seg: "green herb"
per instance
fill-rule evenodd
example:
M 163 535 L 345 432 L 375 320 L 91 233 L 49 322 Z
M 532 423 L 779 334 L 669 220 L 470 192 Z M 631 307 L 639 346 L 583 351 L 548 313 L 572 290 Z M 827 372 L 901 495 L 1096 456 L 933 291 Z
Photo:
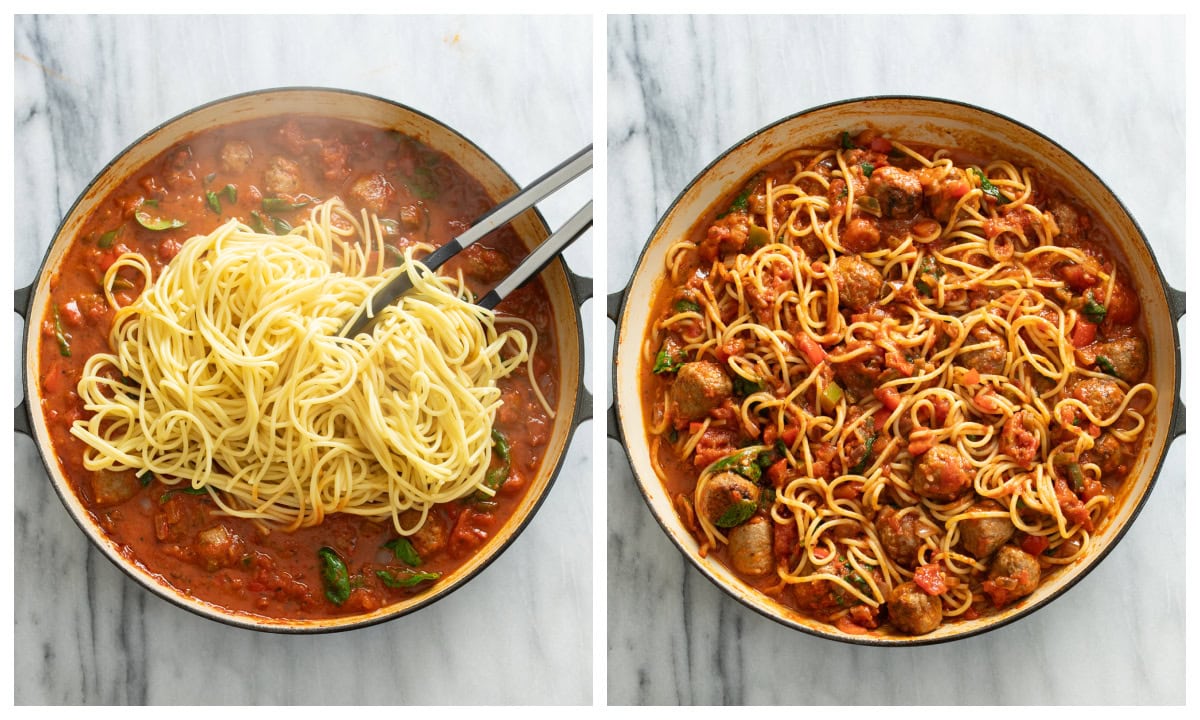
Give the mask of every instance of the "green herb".
M 861 475 L 870 465 L 870 460 L 873 448 L 876 441 L 877 435 L 875 431 L 874 417 L 866 419 L 868 420 L 863 424 L 866 429 L 867 435 L 864 445 L 864 453 L 861 459 L 851 470 L 849 474 L 856 475 Z
M 987 195 L 996 200 L 997 204 L 1003 205 L 1014 201 L 1002 192 L 994 185 L 987 178 L 982 172 L 975 168 L 969 169 L 977 176 L 980 181 L 981 190 Z
M 185 226 L 187 222 L 177 219 L 171 219 L 154 217 L 144 210 L 140 209 L 135 212 L 135 220 L 143 227 L 149 230 L 156 231 L 160 231 L 179 228 Z M 145 201 L 142 205 L 150 205 L 152 201 Z
M 879 202 L 875 197 L 869 196 L 860 196 L 855 198 L 855 206 L 863 210 L 881 216 L 882 212 Z
M 1096 358 L 1096 363 L 1104 373 L 1114 377 L 1120 377 L 1110 359 L 1105 356 L 1099 355 Z
M 700 305 L 690 300 L 683 299 L 676 302 L 674 306 L 675 311 L 680 313 L 685 312 L 700 312 L 701 308 Z
M 382 581 L 384 585 L 390 588 L 406 588 L 415 586 L 423 582 L 436 580 L 440 578 L 441 573 L 437 572 L 415 573 L 408 573 L 396 575 L 386 570 L 377 570 L 375 574 Z
M 749 198 L 760 180 L 763 176 L 763 173 L 756 173 L 731 203 L 727 211 L 717 216 L 719 219 L 735 212 L 746 212 L 748 209 Z
M 266 229 L 263 217 L 257 210 L 251 210 L 250 215 L 250 227 L 255 233 L 262 234 L 266 234 Z
M 286 212 L 302 208 L 310 204 L 305 201 L 293 203 L 281 198 L 272 198 L 263 198 L 262 203 L 263 210 L 269 213 Z
M 230 204 L 236 204 L 237 200 L 237 187 L 232 184 L 228 184 L 223 188 L 222 192 Z
M 745 397 L 760 391 L 763 389 L 763 383 L 758 380 L 749 380 L 740 375 L 735 374 L 732 384 L 734 393 L 741 397 Z
M 715 462 L 709 467 L 708 471 L 713 473 L 725 470 L 730 470 L 756 482 L 761 478 L 763 468 L 758 461 L 765 448 L 761 446 L 752 446 L 735 452 Z
M 166 503 L 172 496 L 177 494 L 194 495 L 208 495 L 208 490 L 205 488 L 195 488 L 190 486 L 183 488 L 177 488 L 169 490 L 160 497 L 160 503 Z
M 867 580 L 862 576 L 858 570 L 857 570 L 846 579 L 860 586 L 865 591 L 870 591 L 870 586 Z
M 60 355 L 64 357 L 71 357 L 71 352 L 68 335 L 64 331 L 59 311 L 57 305 L 52 306 L 56 340 L 59 347 Z
M 351 591 L 349 574 L 347 566 L 340 556 L 330 547 L 321 547 L 318 551 L 318 556 L 322 563 L 321 575 L 325 586 L 325 596 L 334 604 L 341 605 L 348 599 Z
M 383 547 L 391 549 L 397 559 L 413 567 L 418 567 L 422 564 L 422 560 L 410 541 L 407 538 L 399 537 L 389 542 L 384 544 Z
M 837 196 L 837 199 L 841 199 L 848 196 L 848 186 L 844 185 L 841 190 Z
M 415 170 L 413 175 L 406 178 L 406 184 L 411 192 L 419 198 L 427 200 L 436 198 L 440 192 L 439 184 L 436 177 L 429 168 L 421 167 Z
M 684 363 L 684 358 L 670 353 L 666 350 L 665 345 L 656 356 L 656 361 L 652 371 L 657 374 L 677 372 L 681 368 Z
M 104 233 L 99 237 L 97 244 L 101 249 L 107 249 L 112 247 L 118 234 L 119 228 L 117 229 L 111 230 Z
M 875 167 L 872 163 L 866 162 L 860 164 L 861 168 L 865 177 L 869 178 L 874 171 Z
M 1100 324 L 1105 321 L 1107 314 L 1107 310 L 1105 306 L 1095 301 L 1093 294 L 1089 291 L 1084 307 L 1084 313 L 1093 323 Z
M 509 444 L 505 436 L 494 428 L 491 432 L 493 443 L 493 449 L 501 462 L 500 466 L 488 472 L 485 478 L 485 484 L 490 488 L 495 489 L 502 485 L 507 478 L 511 468 L 511 457 Z
M 935 285 L 937 280 L 944 276 L 945 272 L 938 264 L 935 260 L 932 255 L 924 255 L 917 273 L 917 280 L 914 284 L 915 288 L 924 294 L 930 295 L 933 291 L 932 286 L 922 278 L 925 276 L 932 276 Z
M 757 509 L 758 505 L 756 502 L 746 500 L 735 503 L 726 509 L 714 523 L 717 527 L 726 528 L 730 528 L 740 525 L 750 518 Z
M 152 472 L 148 470 L 144 470 L 144 471 L 136 476 L 143 488 L 144 487 L 148 487 L 152 482 L 154 478 Z
M 843 131 L 840 136 L 840 145 L 842 149 L 847 150 L 852 149 L 856 147 L 848 131 Z
M 276 235 L 285 235 L 292 231 L 292 226 L 284 220 L 278 217 L 272 216 L 273 225 L 274 231 Z
M 216 192 L 212 191 L 207 191 L 206 194 L 207 201 L 209 208 L 219 215 L 221 214 L 222 210 L 219 198 Z

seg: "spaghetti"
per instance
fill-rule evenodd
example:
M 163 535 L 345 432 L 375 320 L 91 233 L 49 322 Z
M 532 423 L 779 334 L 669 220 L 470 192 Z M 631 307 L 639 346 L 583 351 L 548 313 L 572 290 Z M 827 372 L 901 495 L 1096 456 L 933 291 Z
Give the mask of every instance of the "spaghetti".
M 704 553 L 714 552 L 750 583 L 784 603 L 856 634 L 888 624 L 904 634 L 928 633 L 948 620 L 995 611 L 1033 592 L 1045 574 L 1085 553 L 1135 460 L 1157 390 L 1146 380 L 1146 347 L 1138 322 L 1140 308 L 1125 271 L 1109 256 L 1105 229 L 1038 174 L 1001 159 L 985 163 L 963 152 L 895 142 L 870 129 L 830 147 L 797 149 L 763 169 L 729 202 L 669 248 L 654 322 L 644 343 L 644 385 L 652 459 Z
M 117 306 L 112 286 L 121 269 L 136 269 L 147 288 L 134 302 L 118 310 L 110 334 L 111 353 L 97 353 L 87 361 L 77 390 L 91 416 L 75 422 L 70 432 L 88 445 L 83 461 L 88 470 L 148 472 L 165 484 L 207 492 L 223 513 L 293 530 L 319 524 L 333 512 L 390 519 L 401 536 L 419 531 L 432 507 L 473 494 L 494 495 L 496 485 L 485 482 L 493 450 L 493 421 L 502 398 L 496 382 L 527 362 L 536 348 L 536 331 L 522 319 L 505 319 L 526 329 L 499 330 L 496 315 L 475 305 L 462 280 L 430 274 L 413 256 L 432 246 L 409 245 L 400 268 L 385 269 L 382 233 L 374 215 L 357 217 L 335 199 L 315 206 L 306 222 L 287 235 L 262 234 L 233 219 L 208 235 L 190 238 L 156 280 L 143 255 L 124 254 L 106 272 L 104 285 L 109 304 Z M 375 288 L 397 273 L 408 273 L 414 289 L 383 311 L 371 334 L 343 340 L 337 330 Z

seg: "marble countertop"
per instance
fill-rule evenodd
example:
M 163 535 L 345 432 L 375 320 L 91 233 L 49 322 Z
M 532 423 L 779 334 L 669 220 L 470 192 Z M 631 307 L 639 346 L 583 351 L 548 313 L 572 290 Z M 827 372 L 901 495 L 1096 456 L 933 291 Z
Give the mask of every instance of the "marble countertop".
M 53 492 L 31 441 L 19 436 L 15 443 L 15 699 L 17 703 L 308 704 L 589 704 L 592 694 L 591 422 L 577 432 L 557 482 L 533 522 L 503 555 L 468 585 L 416 614 L 363 630 L 316 637 L 276 636 L 230 628 L 183 612 L 138 587 L 87 543 Z M 299 85 L 347 88 L 397 100 L 443 120 L 480 145 L 523 184 L 588 143 L 592 129 L 591 18 L 333 17 L 24 16 L 15 18 L 15 173 L 20 191 L 22 232 L 15 238 L 16 286 L 30 283 L 59 221 L 88 181 L 125 146 L 157 124 L 202 102 L 253 89 Z M 585 181 L 540 206 L 553 227 L 560 224 L 591 195 Z M 591 276 L 591 233 L 567 252 L 570 267 Z
M 1042 131 L 1072 151 L 1108 182 L 1142 226 L 1171 285 L 1184 288 L 1184 202 L 1183 177 L 1183 23 L 1169 18 L 858 16 L 840 17 L 609 17 L 608 22 L 608 205 L 622 210 L 608 214 L 608 291 L 617 290 L 628 280 L 642 245 L 675 196 L 712 158 L 753 131 L 779 118 L 822 103 L 872 94 L 916 94 L 958 99 L 1004 113 Z M 1092 573 L 1057 601 L 1015 624 L 968 640 L 920 648 L 880 649 L 846 645 L 793 632 L 741 606 L 692 569 L 656 524 L 636 488 L 620 446 L 608 442 L 608 687 L 610 704 L 1171 704 L 1184 702 L 1184 447 L 1179 441 L 1169 450 L 1154 492 L 1126 537 Z

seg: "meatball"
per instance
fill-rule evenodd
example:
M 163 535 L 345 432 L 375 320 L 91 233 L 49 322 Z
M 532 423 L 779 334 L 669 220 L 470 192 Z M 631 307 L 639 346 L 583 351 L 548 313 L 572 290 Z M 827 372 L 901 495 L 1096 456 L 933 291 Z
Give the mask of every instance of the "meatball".
M 879 244 L 880 238 L 880 231 L 878 222 L 875 218 L 858 216 L 850 220 L 840 237 L 840 242 L 843 248 L 852 253 L 863 253 L 875 250 Z
M 704 418 L 712 410 L 718 407 L 732 395 L 732 383 L 719 364 L 711 361 L 699 361 L 682 364 L 670 393 L 675 406 L 677 416 L 687 420 L 698 420 Z
M 1145 373 L 1147 365 L 1147 348 L 1144 340 L 1136 336 L 1129 336 L 1101 343 L 1096 343 L 1088 348 L 1095 355 L 1097 364 L 1101 369 L 1105 369 L 1100 359 L 1105 358 L 1116 376 L 1127 382 L 1132 383 L 1138 382 Z
M 1071 205 L 1056 198 L 1046 202 L 1046 210 L 1052 215 L 1059 230 L 1058 238 L 1065 244 L 1073 245 L 1086 238 L 1087 233 L 1090 228 L 1090 222 L 1087 215 L 1083 215 Z
M 850 341 L 842 352 L 848 353 L 865 345 L 870 345 L 870 351 L 858 355 L 852 360 L 833 364 L 834 371 L 844 389 L 848 391 L 853 399 L 858 400 L 870 397 L 886 365 L 882 349 L 872 343 L 865 341 Z
M 895 587 L 889 595 L 887 602 L 888 615 L 893 625 L 901 631 L 913 635 L 925 634 L 935 629 L 941 624 L 943 613 L 940 597 L 927 594 L 913 582 L 905 582 Z
M 1112 415 L 1120 405 L 1124 398 L 1124 392 L 1116 381 L 1105 378 L 1086 378 L 1076 383 L 1073 387 L 1071 393 L 1074 398 L 1084 403 L 1098 419 L 1104 419 Z
M 934 168 L 920 172 L 920 178 L 930 215 L 941 222 L 949 221 L 958 201 L 971 190 L 972 186 L 965 172 L 958 167 L 951 167 L 944 172 Z M 970 206 L 977 207 L 977 201 Z
M 264 174 L 264 185 L 267 192 L 276 194 L 281 193 L 293 194 L 300 188 L 300 167 L 295 163 L 280 156 L 272 158 L 271 163 Z
M 947 444 L 939 443 L 931 447 L 917 462 L 912 478 L 912 487 L 917 494 L 935 501 L 952 501 L 973 485 L 975 470 L 957 448 Z
M 253 158 L 253 152 L 251 146 L 246 141 L 229 141 L 222 146 L 220 152 L 220 164 L 223 172 L 235 175 L 240 174 L 246 170 Z
M 846 608 L 859 602 L 854 596 L 837 582 L 822 579 L 799 583 L 792 585 L 794 597 L 799 608 L 809 611 L 819 616 L 825 616 Z M 819 569 L 815 574 L 844 578 L 854 573 L 853 569 L 843 558 L 838 558 Z
M 714 475 L 701 490 L 697 510 L 712 523 L 721 526 L 718 521 L 729 511 L 737 505 L 748 502 L 756 504 L 760 497 L 760 489 L 754 482 L 734 472 L 726 471 Z
M 1079 459 L 1080 463 L 1094 463 L 1100 468 L 1102 473 L 1106 474 L 1119 473 L 1125 461 L 1125 449 L 1123 444 L 1110 433 L 1102 433 L 1095 441 L 1094 446 L 1080 455 Z
M 883 214 L 890 218 L 912 218 L 922 206 L 924 196 L 921 184 L 917 176 L 912 173 L 893 166 L 885 166 L 873 170 L 868 183 L 867 192 L 878 201 Z
M 840 256 L 834 263 L 832 272 L 838 288 L 840 304 L 860 311 L 878 298 L 883 282 L 882 275 L 874 266 L 856 256 Z
M 988 580 L 983 585 L 983 589 L 989 596 L 996 607 L 1002 607 L 1033 592 L 1040 582 L 1040 567 L 1036 557 L 1012 545 L 1005 545 L 998 550 L 989 571 Z
M 379 172 L 374 172 L 357 178 L 351 186 L 348 193 L 352 201 L 359 206 L 378 214 L 384 211 L 396 192 L 394 188 L 383 174 Z
M 448 538 L 448 530 L 446 522 L 440 512 L 434 510 L 427 515 L 425 523 L 412 535 L 408 536 L 408 539 L 417 553 L 423 560 L 444 548 Z M 420 512 L 412 509 L 401 513 L 401 522 L 404 527 L 410 527 L 420 520 Z
M 1002 453 L 1006 454 L 1026 470 L 1032 469 L 1040 448 L 1040 442 L 1033 413 L 1022 410 L 1011 416 L 1005 424 L 1001 434 L 999 446 Z
M 1015 532 L 1015 528 L 1005 508 L 993 500 L 985 499 L 972 504 L 965 513 L 1005 512 L 1004 517 L 978 517 L 965 519 L 958 523 L 959 541 L 964 550 L 974 557 L 981 560 L 987 558 L 1012 537 Z
M 968 337 L 964 342 L 964 346 L 968 346 L 989 343 L 988 345 L 960 353 L 957 357 L 958 362 L 970 369 L 974 369 L 982 374 L 1003 374 L 1006 366 L 1007 356 L 1004 339 L 996 332 L 986 325 L 978 324 L 970 332 Z
M 903 513 L 890 506 L 884 506 L 876 517 L 875 524 L 882 547 L 888 556 L 903 567 L 912 568 L 917 560 L 919 548 L 925 543 L 917 531 L 920 526 L 920 516 L 918 511 Z
M 765 575 L 774 568 L 773 553 L 773 541 L 772 522 L 761 516 L 756 516 L 746 523 L 732 529 L 728 534 L 730 555 L 734 569 L 743 574 L 753 576 Z

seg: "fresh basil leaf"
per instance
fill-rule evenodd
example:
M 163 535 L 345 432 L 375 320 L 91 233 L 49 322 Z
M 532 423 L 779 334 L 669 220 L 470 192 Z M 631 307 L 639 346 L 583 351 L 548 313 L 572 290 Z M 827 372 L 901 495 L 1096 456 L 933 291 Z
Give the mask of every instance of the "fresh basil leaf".
M 1114 377 L 1119 377 L 1117 372 L 1110 359 L 1105 356 L 1097 355 L 1096 358 L 1096 363 L 1104 373 Z
M 843 131 L 840 136 L 840 145 L 842 149 L 847 150 L 852 149 L 856 147 L 848 131 Z
M 349 574 L 347 566 L 340 556 L 330 547 L 321 547 L 318 551 L 318 556 L 322 564 L 321 576 L 325 587 L 325 596 L 334 604 L 341 605 L 348 599 L 351 591 Z
M 160 231 L 179 228 L 185 226 L 187 222 L 177 219 L 171 219 L 151 216 L 148 212 L 140 209 L 135 212 L 135 220 L 143 227 L 149 230 L 156 231 Z M 149 205 L 151 201 L 146 201 L 143 205 Z
M 735 374 L 732 383 L 734 393 L 742 398 L 763 390 L 763 385 L 761 381 L 748 380 L 740 375 Z
M 145 470 L 136 476 L 142 487 L 147 487 L 154 481 L 154 476 L 152 472 L 148 470 Z
M 664 349 L 657 354 L 655 364 L 652 370 L 655 374 L 672 373 L 676 372 L 682 367 L 683 359 L 671 355 Z
M 214 211 L 216 214 L 220 215 L 222 211 L 220 200 L 216 192 L 212 191 L 207 191 L 206 194 L 207 203 L 210 209 Z
M 410 541 L 404 537 L 398 537 L 382 546 L 393 551 L 395 558 L 413 567 L 418 567 L 422 564 L 422 560 Z
M 727 508 L 714 523 L 717 527 L 726 528 L 730 528 L 740 525 L 748 520 L 757 510 L 758 504 L 752 501 L 745 500 L 734 504 Z
M 437 572 L 417 573 L 407 573 L 395 575 L 387 570 L 377 570 L 375 574 L 388 588 L 406 588 L 415 586 L 423 582 L 436 580 L 440 578 L 441 573 Z
M 104 232 L 99 238 L 97 244 L 99 248 L 106 249 L 111 248 L 114 244 L 120 228 Z
M 860 168 L 861 168 L 865 177 L 870 178 L 875 168 L 873 164 L 868 162 L 864 162 L 860 164 Z
M 683 299 L 676 302 L 674 306 L 675 311 L 680 313 L 685 312 L 700 312 L 701 308 L 700 305 L 690 300 Z
M 1013 202 L 1013 199 L 1009 197 L 1002 192 L 994 185 L 989 180 L 982 172 L 974 168 L 969 169 L 979 178 L 981 189 L 984 193 L 996 200 L 997 204 L 1001 205 Z
M 1107 310 L 1104 305 L 1095 301 L 1093 294 L 1089 291 L 1083 310 L 1085 316 L 1091 321 L 1097 324 L 1102 324 L 1105 320 L 1107 316 Z

